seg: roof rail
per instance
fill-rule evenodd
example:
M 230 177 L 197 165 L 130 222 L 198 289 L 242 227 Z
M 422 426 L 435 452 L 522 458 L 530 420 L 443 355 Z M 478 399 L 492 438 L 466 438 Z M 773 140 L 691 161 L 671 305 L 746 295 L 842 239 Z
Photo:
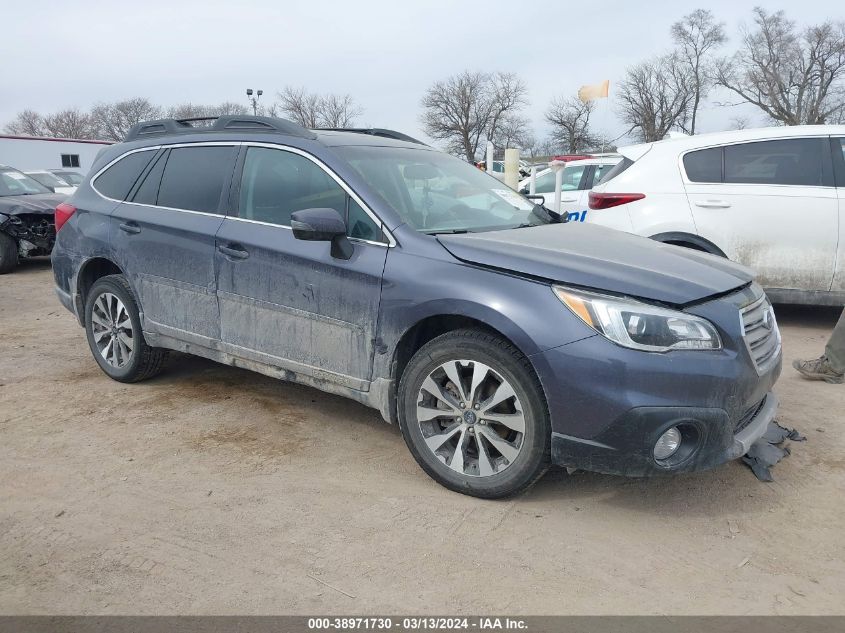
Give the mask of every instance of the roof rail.
M 291 121 L 273 117 L 242 115 L 221 115 L 223 116 L 195 117 L 176 119 L 162 119 L 142 122 L 132 126 L 125 137 L 124 142 L 162 135 L 180 134 L 206 132 L 253 131 L 275 133 L 310 139 L 316 139 L 315 133 Z M 201 121 L 214 121 L 209 125 L 196 126 L 192 124 Z
M 381 128 L 318 128 L 317 131 L 332 131 L 357 133 L 394 139 L 422 145 L 428 145 L 421 141 L 403 133 L 393 130 Z

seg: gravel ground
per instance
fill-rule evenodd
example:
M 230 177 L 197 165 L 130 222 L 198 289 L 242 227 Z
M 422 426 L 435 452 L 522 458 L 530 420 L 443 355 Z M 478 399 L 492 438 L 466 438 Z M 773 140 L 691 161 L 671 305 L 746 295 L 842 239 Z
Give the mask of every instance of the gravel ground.
M 809 441 L 792 445 L 793 454 L 774 468 L 775 483 L 760 483 L 744 465 L 735 462 L 707 473 L 649 480 L 550 471 L 528 494 L 503 502 L 482 501 L 449 492 L 431 481 L 412 460 L 397 429 L 382 422 L 377 413 L 344 399 L 188 356 L 175 357 L 159 378 L 129 386 L 108 380 L 91 358 L 82 330 L 54 297 L 49 261 L 34 261 L 0 282 L 0 613 L 163 614 L 381 613 L 648 614 L 844 614 L 845 526 L 845 387 L 801 381 L 788 365 L 795 357 L 819 354 L 839 312 L 812 308 L 782 308 L 778 312 L 785 338 L 785 370 L 777 388 L 781 403 L 780 423 L 803 431 Z

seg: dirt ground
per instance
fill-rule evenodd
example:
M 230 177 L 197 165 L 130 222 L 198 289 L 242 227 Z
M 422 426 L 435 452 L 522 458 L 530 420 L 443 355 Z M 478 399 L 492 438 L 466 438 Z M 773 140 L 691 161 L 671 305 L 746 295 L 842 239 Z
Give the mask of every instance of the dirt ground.
M 782 405 L 779 422 L 807 434 L 807 443 L 792 443 L 793 454 L 774 468 L 775 483 L 761 483 L 739 462 L 702 474 L 646 480 L 550 471 L 528 494 L 503 502 L 482 501 L 447 491 L 429 479 L 411 458 L 397 429 L 383 423 L 376 412 L 338 397 L 183 355 L 172 360 L 163 375 L 142 384 L 125 385 L 109 380 L 92 360 L 81 328 L 54 296 L 49 261 L 35 261 L 0 279 L 0 613 L 156 614 L 401 613 L 474 614 L 845 614 L 845 502 L 845 387 L 801 381 L 789 366 L 794 357 L 818 355 L 839 311 L 786 307 L 778 311 L 785 338 L 785 369 L 777 389 Z

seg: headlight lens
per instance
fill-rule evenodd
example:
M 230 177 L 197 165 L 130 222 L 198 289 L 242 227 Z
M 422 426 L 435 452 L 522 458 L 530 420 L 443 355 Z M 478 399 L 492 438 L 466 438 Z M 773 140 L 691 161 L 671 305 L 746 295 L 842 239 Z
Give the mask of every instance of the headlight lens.
M 652 352 L 664 352 L 672 350 L 721 350 L 722 342 L 714 326 L 708 320 L 681 312 L 662 308 L 633 300 L 574 290 L 554 285 L 553 290 L 560 300 L 577 316 L 589 326 L 612 341 L 625 347 Z

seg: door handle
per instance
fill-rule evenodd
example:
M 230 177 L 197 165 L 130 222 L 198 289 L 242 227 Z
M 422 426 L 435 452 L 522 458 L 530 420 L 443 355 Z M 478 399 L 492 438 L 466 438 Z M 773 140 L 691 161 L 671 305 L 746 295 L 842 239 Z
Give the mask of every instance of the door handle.
M 128 234 L 137 234 L 141 232 L 141 229 L 136 222 L 130 221 L 131 222 L 122 223 L 118 226 L 121 230 Z
M 731 207 L 731 203 L 721 200 L 699 200 L 694 202 L 695 205 L 704 208 L 727 208 Z
M 217 248 L 220 252 L 229 257 L 235 259 L 243 260 L 249 257 L 249 252 L 239 245 L 235 244 L 231 244 L 229 245 L 218 245 Z
M 578 198 L 561 198 L 561 202 L 567 202 L 569 203 L 578 201 Z

